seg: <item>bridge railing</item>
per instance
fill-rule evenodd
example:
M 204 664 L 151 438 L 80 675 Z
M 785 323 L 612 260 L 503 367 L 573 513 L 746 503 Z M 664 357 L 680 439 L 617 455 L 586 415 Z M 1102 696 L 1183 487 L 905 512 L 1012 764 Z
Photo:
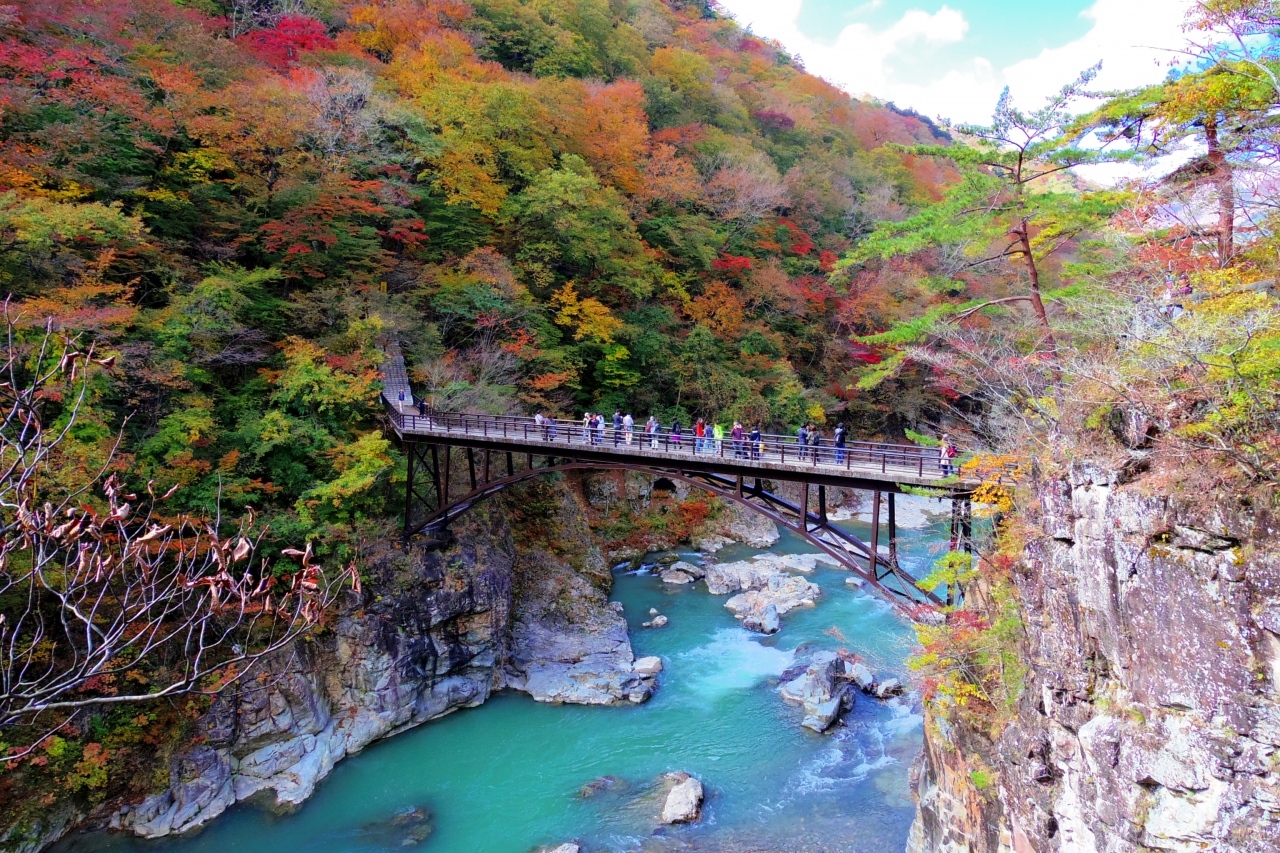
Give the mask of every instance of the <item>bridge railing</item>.
M 536 444 L 624 450 L 633 448 L 672 456 L 713 458 L 841 468 L 915 474 L 919 478 L 941 478 L 944 474 L 938 448 L 878 442 L 850 441 L 838 448 L 827 435 L 816 444 L 800 445 L 797 437 L 763 433 L 757 440 L 707 437 L 700 439 L 686 427 L 677 435 L 668 428 L 659 428 L 657 432 L 645 432 L 645 424 L 636 424 L 629 433 L 609 422 L 599 427 L 585 427 L 582 421 L 545 418 L 541 424 L 531 417 L 430 411 L 425 414 L 413 411 L 410 393 L 403 402 L 399 398 L 400 388 L 387 382 L 385 395 L 389 417 L 401 433 L 460 435 Z

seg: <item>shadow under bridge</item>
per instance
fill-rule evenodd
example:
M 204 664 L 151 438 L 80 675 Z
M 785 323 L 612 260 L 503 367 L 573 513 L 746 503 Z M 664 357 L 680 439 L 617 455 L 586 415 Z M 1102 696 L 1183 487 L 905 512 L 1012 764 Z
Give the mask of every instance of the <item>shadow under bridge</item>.
M 832 562 L 862 579 L 867 586 L 904 611 L 923 606 L 926 610 L 953 602 L 956 589 L 922 589 L 898 561 L 895 497 L 911 487 L 924 487 L 952 500 L 951 540 L 953 549 L 972 549 L 971 483 L 959 483 L 940 472 L 936 448 L 851 441 L 844 448 L 800 446 L 794 437 L 762 436 L 759 442 L 708 439 L 695 444 L 693 436 L 643 432 L 584 427 L 580 422 L 420 410 L 415 407 L 400 354 L 390 351 L 384 367 L 384 397 L 388 419 L 408 458 L 404 521 L 405 537 L 424 535 L 439 541 L 450 522 L 489 496 L 534 477 L 569 471 L 624 471 L 681 482 L 758 513 L 804 539 Z M 833 487 L 871 492 L 871 541 L 863 541 L 828 518 L 827 489 Z M 796 483 L 799 500 L 790 500 L 776 493 L 776 483 Z M 887 522 L 886 547 L 881 548 L 881 532 Z

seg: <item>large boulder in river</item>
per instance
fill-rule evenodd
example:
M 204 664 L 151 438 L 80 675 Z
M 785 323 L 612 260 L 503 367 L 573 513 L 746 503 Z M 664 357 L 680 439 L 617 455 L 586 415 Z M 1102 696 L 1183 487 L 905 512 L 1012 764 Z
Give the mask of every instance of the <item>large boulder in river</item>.
M 748 630 L 769 635 L 776 633 L 780 630 L 781 626 L 777 605 L 770 603 L 758 614 L 753 614 L 743 617 L 743 627 Z
M 813 606 L 822 593 L 821 588 L 803 578 L 789 575 L 775 575 L 770 577 L 763 588 L 749 590 L 731 597 L 724 606 L 745 622 L 743 627 L 762 626 L 768 621 L 766 614 L 772 608 L 774 617 L 781 616 L 798 607 Z
M 661 658 L 656 656 L 647 656 L 636 660 L 633 667 L 635 672 L 643 678 L 650 678 L 662 672 L 663 668 L 663 664 Z
M 707 572 L 702 567 L 685 561 L 676 561 L 661 572 L 660 577 L 665 583 L 682 584 L 690 583 L 704 577 Z
M 513 631 L 515 643 L 506 685 L 529 693 L 538 702 L 606 705 L 644 702 L 653 692 L 653 679 L 634 670 L 634 658 L 620 604 L 607 601 L 605 606 L 588 609 L 574 622 L 518 618 Z
M 782 698 L 786 701 L 803 707 L 805 715 L 801 725 L 817 732 L 824 732 L 835 722 L 844 706 L 852 697 L 837 680 L 837 675 L 843 673 L 843 663 L 835 652 L 820 651 L 813 654 L 807 666 L 794 667 L 783 674 L 779 688 Z
M 703 787 L 699 780 L 686 773 L 678 772 L 665 774 L 664 780 L 673 784 L 666 797 L 661 816 L 661 821 L 666 824 L 689 823 L 699 819 L 704 793 Z
M 705 567 L 706 574 L 705 579 L 710 592 L 717 595 L 728 594 L 741 590 L 758 589 L 767 585 L 770 578 L 784 574 L 775 559 L 761 556 L 750 560 L 744 560 L 721 564 L 710 564 Z

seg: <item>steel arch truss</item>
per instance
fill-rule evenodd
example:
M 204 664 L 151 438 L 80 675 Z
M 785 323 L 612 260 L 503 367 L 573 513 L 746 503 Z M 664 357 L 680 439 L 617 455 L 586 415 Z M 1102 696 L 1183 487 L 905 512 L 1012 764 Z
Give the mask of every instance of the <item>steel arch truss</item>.
M 879 552 L 881 492 L 874 492 L 872 535 L 870 544 L 831 523 L 827 516 L 825 487 L 800 484 L 801 501 L 798 505 L 764 489 L 760 478 L 747 485 L 742 478 L 675 468 L 595 461 L 405 441 L 408 458 L 404 535 L 423 535 L 439 540 L 451 521 L 474 507 L 477 503 L 513 485 L 547 474 L 575 471 L 632 471 L 684 483 L 761 514 L 807 541 L 837 565 L 854 573 L 873 589 L 898 607 L 935 606 L 954 603 L 956 592 L 948 588 L 941 597 L 936 591 L 919 589 L 914 578 L 899 566 L 896 549 L 896 529 L 893 493 L 888 494 L 889 547 L 887 556 Z M 968 501 L 960 498 L 953 513 L 952 546 L 968 548 L 969 525 L 957 522 L 968 517 Z M 456 450 L 465 455 L 466 482 L 451 484 Z M 811 491 L 816 491 L 814 506 L 810 502 Z

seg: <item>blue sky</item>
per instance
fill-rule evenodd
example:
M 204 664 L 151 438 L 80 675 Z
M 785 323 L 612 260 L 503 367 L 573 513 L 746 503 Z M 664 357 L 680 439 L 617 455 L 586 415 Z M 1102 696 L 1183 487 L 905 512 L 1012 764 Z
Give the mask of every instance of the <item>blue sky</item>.
M 984 121 L 1004 85 L 1010 85 L 1015 97 L 1033 105 L 1100 59 L 1105 60 L 1100 85 L 1113 89 L 1161 80 L 1183 37 L 1179 27 L 1190 0 L 944 0 L 722 0 L 720 5 L 759 34 L 777 39 L 804 59 L 807 68 L 856 95 L 869 94 L 928 114 L 963 121 Z
M 1046 48 L 1060 47 L 1085 36 L 1091 23 L 1080 14 L 1093 4 L 1084 0 L 1051 0 L 1044 2 L 1021 0 L 978 0 L 926 3 L 892 0 L 804 0 L 797 21 L 799 32 L 820 43 L 834 44 L 839 31 L 849 24 L 864 23 L 885 30 L 912 8 L 935 14 L 945 5 L 961 11 L 970 25 L 964 41 L 938 47 L 927 53 L 906 53 L 893 58 L 893 63 L 917 82 L 926 81 L 931 70 L 941 63 L 956 63 L 981 55 L 1000 67 L 1034 57 Z

